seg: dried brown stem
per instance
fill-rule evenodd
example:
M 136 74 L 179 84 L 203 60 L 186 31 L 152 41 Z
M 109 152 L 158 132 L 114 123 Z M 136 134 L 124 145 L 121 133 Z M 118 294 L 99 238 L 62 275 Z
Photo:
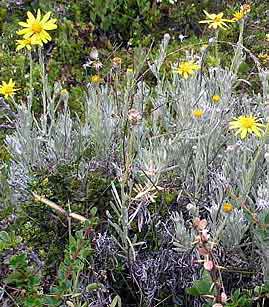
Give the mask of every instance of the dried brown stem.
M 40 202 L 46 205 L 60 213 L 68 218 L 70 218 L 70 217 L 81 222 L 85 222 L 88 219 L 76 213 L 68 212 L 64 209 L 58 205 L 44 197 L 32 192 L 32 193 L 36 202 Z

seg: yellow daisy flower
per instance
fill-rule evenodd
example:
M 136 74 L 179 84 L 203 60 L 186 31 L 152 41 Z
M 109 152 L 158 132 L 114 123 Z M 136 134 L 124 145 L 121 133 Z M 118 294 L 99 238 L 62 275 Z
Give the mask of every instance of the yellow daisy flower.
M 223 206 L 223 211 L 226 213 L 231 213 L 233 211 L 234 207 L 232 204 L 227 202 L 228 203 L 224 203 Z
M 27 14 L 28 18 L 26 22 L 19 22 L 19 25 L 25 28 L 17 32 L 18 35 L 22 35 L 26 39 L 31 37 L 32 41 L 34 44 L 43 45 L 43 43 L 46 43 L 52 39 L 48 32 L 47 31 L 53 30 L 57 28 L 56 21 L 56 19 L 50 19 L 51 12 L 46 13 L 43 18 L 42 18 L 40 10 L 38 9 L 37 13 L 37 17 L 34 17 L 32 13 L 28 11 Z
M 226 19 L 223 18 L 223 14 L 222 12 L 218 14 L 210 14 L 206 11 L 204 9 L 204 14 L 206 15 L 207 19 L 205 20 L 199 21 L 199 23 L 205 23 L 209 24 L 209 28 L 211 28 L 216 29 L 220 27 L 220 28 L 224 29 L 228 28 L 227 24 L 224 22 L 233 22 L 232 20 Z
M 244 18 L 245 15 L 243 11 L 242 10 L 235 12 L 233 15 L 233 16 L 232 20 L 236 22 L 237 21 L 239 21 Z
M 240 11 L 235 12 L 233 15 L 232 21 L 237 22 L 235 21 L 240 21 L 242 19 L 249 13 L 251 9 L 250 5 L 246 4 L 240 7 Z
M 133 74 L 134 72 L 133 68 L 127 68 L 126 72 L 130 74 Z
M 122 63 L 122 59 L 119 57 L 114 57 L 112 60 L 112 65 L 115 67 L 117 67 L 121 65 Z
M 221 97 L 218 95 L 214 95 L 212 96 L 212 100 L 214 103 L 218 103 L 220 101 Z
M 104 80 L 98 75 L 93 75 L 92 77 L 91 75 L 90 82 L 93 83 L 97 83 L 95 84 L 100 83 Z
M 0 87 L 0 94 L 4 95 L 5 98 L 11 97 L 15 94 L 14 93 L 19 89 L 15 88 L 15 83 L 11 78 L 7 84 L 5 81 L 2 81 L 2 85 Z
M 269 54 L 265 53 L 260 53 L 258 56 L 258 57 L 261 61 L 261 62 L 265 64 L 265 63 L 269 62 Z
M 63 96 L 67 96 L 69 93 L 67 89 L 63 89 L 60 91 L 60 95 Z
M 176 68 L 176 72 L 183 76 L 184 79 L 187 79 L 189 76 L 194 74 L 194 72 L 200 69 L 200 66 L 196 64 L 192 61 L 186 61 L 181 63 L 180 63 L 177 69 Z
M 229 125 L 230 129 L 237 129 L 236 135 L 240 134 L 241 139 L 244 139 L 250 133 L 254 133 L 257 137 L 261 137 L 261 134 L 265 125 L 259 123 L 260 119 L 258 119 L 254 116 L 250 115 L 248 116 L 242 115 L 232 121 L 231 121 Z
M 200 109 L 194 109 L 192 112 L 192 114 L 195 118 L 200 119 L 204 114 L 204 110 Z
M 17 48 L 16 46 L 16 51 L 18 51 L 24 48 L 26 48 L 30 51 L 33 44 L 31 36 L 30 38 L 20 40 L 16 40 Z

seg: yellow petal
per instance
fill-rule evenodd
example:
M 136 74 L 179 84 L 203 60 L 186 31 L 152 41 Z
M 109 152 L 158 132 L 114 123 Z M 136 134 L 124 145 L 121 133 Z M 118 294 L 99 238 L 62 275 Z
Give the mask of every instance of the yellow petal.
M 34 20 L 35 22 L 35 17 L 33 15 L 29 10 L 27 13 L 27 18 L 28 16 L 29 20 L 33 22 Z
M 42 45 L 42 42 L 40 36 L 36 34 L 35 34 L 31 37 L 32 41 L 32 44 L 37 45 Z
M 23 29 L 19 31 L 15 32 L 19 35 L 23 35 L 27 33 L 30 33 L 28 32 L 32 30 L 28 28 L 24 28 L 26 29 Z
M 18 24 L 23 27 L 29 27 L 29 24 L 24 22 L 19 22 Z
M 51 13 L 52 12 L 47 12 L 44 16 L 41 21 L 41 23 L 45 23 L 49 20 Z
M 205 10 L 203 10 L 204 14 L 210 19 L 211 19 L 211 14 L 210 14 Z
M 26 39 L 30 38 L 33 34 L 32 30 L 29 29 L 25 34 L 23 37 Z
M 52 40 L 52 39 L 49 33 L 45 31 L 44 30 L 44 34 L 46 38 L 46 39 L 51 40 Z
M 46 24 L 42 27 L 46 30 L 53 30 L 57 28 L 57 25 L 55 24 L 47 24 L 49 23 Z
M 230 123 L 230 129 L 237 129 L 241 127 L 240 123 L 238 122 L 233 122 L 235 123 Z
M 256 136 L 261 137 L 261 133 L 260 130 L 259 130 L 255 127 L 253 127 L 252 130 Z
M 18 45 L 16 48 L 16 51 L 18 51 L 24 48 L 22 45 Z
M 247 131 L 248 133 L 247 129 L 243 129 L 241 132 L 241 139 L 244 139 L 247 135 Z
M 52 19 L 44 23 L 41 24 L 43 25 L 50 25 L 55 24 L 56 26 L 57 19 L 53 18 L 55 19 Z
M 38 9 L 37 14 L 37 16 L 36 21 L 39 22 L 40 22 L 41 18 L 41 14 L 40 9 Z

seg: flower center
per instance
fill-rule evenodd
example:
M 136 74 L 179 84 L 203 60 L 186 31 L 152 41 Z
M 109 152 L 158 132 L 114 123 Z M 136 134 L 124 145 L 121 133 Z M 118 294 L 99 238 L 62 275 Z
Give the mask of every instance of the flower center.
M 244 16 L 243 12 L 239 11 L 241 12 L 236 12 L 234 15 L 235 19 L 240 20 L 244 17 Z
M 197 110 L 193 110 L 192 115 L 193 113 L 193 116 L 197 118 L 201 118 L 203 116 L 204 112 L 202 109 L 195 109 Z
M 222 17 L 218 16 L 217 16 L 214 18 L 214 22 L 219 23 L 222 21 Z
M 254 124 L 254 119 L 250 118 L 242 118 L 241 121 L 242 126 L 247 129 L 250 128 L 252 128 Z
M 13 87 L 8 85 L 6 86 L 5 86 L 4 90 L 5 94 L 12 94 L 13 92 Z
M 212 98 L 213 102 L 219 102 L 220 100 L 220 96 L 218 95 L 213 95 Z
M 183 64 L 181 68 L 184 73 L 191 73 L 192 71 L 191 66 L 190 65 L 186 63 L 187 64 Z
M 32 24 L 32 31 L 35 33 L 40 33 L 42 30 L 42 26 L 39 24 L 41 23 L 35 22 Z

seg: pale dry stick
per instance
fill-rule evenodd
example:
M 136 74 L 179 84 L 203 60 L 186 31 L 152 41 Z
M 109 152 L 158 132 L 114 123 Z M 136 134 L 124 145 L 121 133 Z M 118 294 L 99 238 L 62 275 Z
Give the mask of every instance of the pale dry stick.
M 68 218 L 72 218 L 77 220 L 83 223 L 84 222 L 88 220 L 88 219 L 84 217 L 79 214 L 70 212 L 70 213 L 68 212 L 58 205 L 44 197 L 32 192 L 35 201 L 45 204 L 51 208 L 62 214 Z

